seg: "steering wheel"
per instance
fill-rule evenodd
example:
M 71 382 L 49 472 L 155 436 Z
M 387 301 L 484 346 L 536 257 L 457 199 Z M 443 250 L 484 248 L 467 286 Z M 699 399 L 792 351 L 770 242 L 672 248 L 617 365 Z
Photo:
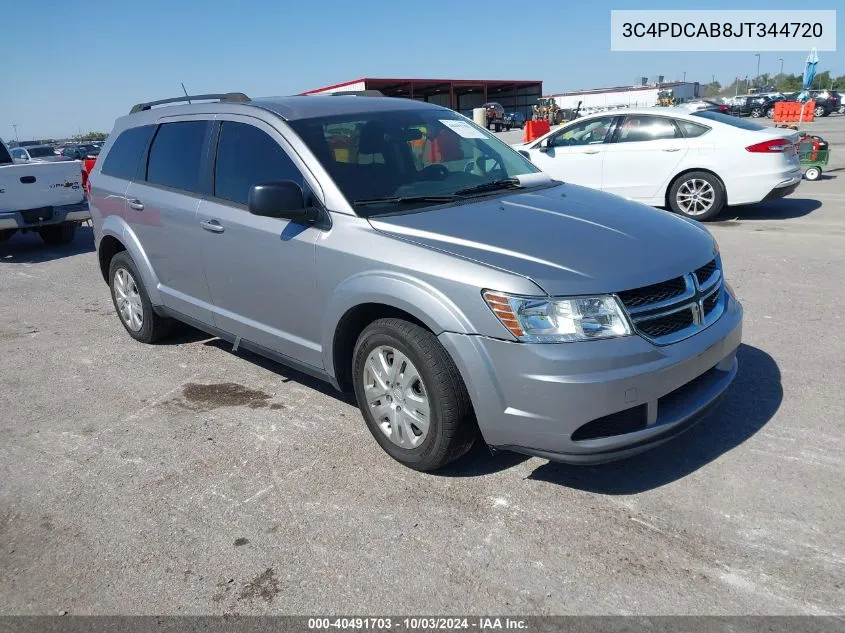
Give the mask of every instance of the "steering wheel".
M 420 173 L 424 180 L 443 180 L 451 174 L 450 170 L 445 165 L 439 164 L 433 164 L 425 167 Z

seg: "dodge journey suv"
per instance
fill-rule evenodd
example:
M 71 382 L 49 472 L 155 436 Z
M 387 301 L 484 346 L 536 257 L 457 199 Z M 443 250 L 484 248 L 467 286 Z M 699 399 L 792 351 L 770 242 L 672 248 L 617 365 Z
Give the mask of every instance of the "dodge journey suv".
M 101 273 L 109 285 L 118 316 L 131 338 L 147 343 L 156 342 L 176 319 L 353 392 L 372 436 L 390 456 L 412 468 L 432 471 L 462 456 L 479 437 L 489 446 L 571 463 L 598 463 L 632 455 L 676 436 L 712 410 L 736 374 L 743 310 L 726 281 L 716 240 L 700 224 L 608 194 L 553 180 L 500 140 L 452 110 L 412 100 L 348 95 L 251 99 L 240 93 L 211 95 L 138 104 L 116 124 L 91 175 L 90 201 Z

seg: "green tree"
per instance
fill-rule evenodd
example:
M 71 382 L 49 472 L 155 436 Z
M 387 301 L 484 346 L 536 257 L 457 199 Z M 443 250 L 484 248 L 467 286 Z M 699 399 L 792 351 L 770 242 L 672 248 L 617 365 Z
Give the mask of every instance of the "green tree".
M 91 131 L 81 135 L 76 135 L 71 138 L 77 141 L 104 141 L 108 135 L 107 133 L 96 131 Z
M 714 97 L 718 96 L 722 88 L 721 84 L 717 81 L 713 81 L 703 86 L 702 90 L 702 94 L 704 98 Z

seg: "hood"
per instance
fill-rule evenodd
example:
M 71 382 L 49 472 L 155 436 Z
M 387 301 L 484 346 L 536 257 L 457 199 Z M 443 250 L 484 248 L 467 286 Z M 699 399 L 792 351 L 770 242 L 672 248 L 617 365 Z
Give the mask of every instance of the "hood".
M 570 184 L 563 184 L 549 189 L 408 213 L 370 218 L 372 227 L 380 232 L 530 278 L 551 295 L 602 293 L 621 291 L 655 283 L 695 270 L 715 257 L 715 241 L 703 226 L 670 213 L 612 195 Z

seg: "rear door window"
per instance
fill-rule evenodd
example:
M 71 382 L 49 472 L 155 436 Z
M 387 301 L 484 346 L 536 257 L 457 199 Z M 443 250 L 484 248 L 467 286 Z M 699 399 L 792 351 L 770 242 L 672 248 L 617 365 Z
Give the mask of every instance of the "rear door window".
M 250 188 L 255 184 L 291 180 L 303 187 L 304 181 L 302 174 L 282 147 L 265 132 L 249 124 L 228 121 L 224 121 L 221 126 L 214 174 L 214 196 L 239 204 L 247 205 Z
M 102 169 L 103 174 L 128 180 L 135 179 L 140 161 L 156 127 L 149 125 L 128 129 L 121 133 L 115 141 L 105 159 Z M 68 156 L 66 148 L 62 153 Z
M 185 121 L 162 124 L 159 128 L 151 145 L 147 167 L 146 179 L 149 183 L 193 193 L 200 193 L 200 171 L 207 134 L 210 128 L 210 121 Z

